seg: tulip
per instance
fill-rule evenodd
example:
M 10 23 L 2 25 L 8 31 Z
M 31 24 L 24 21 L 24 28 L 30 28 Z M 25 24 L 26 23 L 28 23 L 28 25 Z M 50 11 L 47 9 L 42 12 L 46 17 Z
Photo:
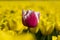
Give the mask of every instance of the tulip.
M 33 28 L 36 27 L 39 22 L 39 12 L 37 12 L 30 10 L 26 10 L 28 11 L 23 10 L 22 13 L 22 21 L 23 25 L 29 27 L 29 28 Z
M 49 35 L 54 31 L 55 25 L 55 21 L 54 14 L 47 13 L 50 15 L 48 17 L 47 14 L 41 14 L 41 16 L 40 23 L 38 24 L 40 28 L 41 33 L 44 35 Z

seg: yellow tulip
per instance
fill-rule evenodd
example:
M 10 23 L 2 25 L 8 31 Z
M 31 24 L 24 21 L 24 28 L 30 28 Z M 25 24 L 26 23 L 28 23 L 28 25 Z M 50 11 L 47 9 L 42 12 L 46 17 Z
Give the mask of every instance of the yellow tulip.
M 48 12 L 47 14 L 47 12 L 44 14 L 41 13 L 40 22 L 39 24 L 40 30 L 43 35 L 47 35 L 52 33 L 54 29 L 55 25 L 55 20 L 53 19 L 55 19 L 53 14 Z

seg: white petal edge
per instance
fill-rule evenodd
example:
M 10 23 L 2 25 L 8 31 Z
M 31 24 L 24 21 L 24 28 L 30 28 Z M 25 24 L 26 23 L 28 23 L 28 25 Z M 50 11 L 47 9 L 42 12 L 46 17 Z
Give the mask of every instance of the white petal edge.
M 40 15 L 39 12 L 35 12 L 36 17 L 39 24 L 39 16 L 37 15 Z
M 25 18 L 26 20 L 28 16 L 29 18 L 29 15 L 33 12 L 30 10 L 28 10 L 28 14 L 26 16 L 25 14 Z
M 27 13 L 25 12 L 27 11 L 23 10 L 22 11 L 23 16 Z

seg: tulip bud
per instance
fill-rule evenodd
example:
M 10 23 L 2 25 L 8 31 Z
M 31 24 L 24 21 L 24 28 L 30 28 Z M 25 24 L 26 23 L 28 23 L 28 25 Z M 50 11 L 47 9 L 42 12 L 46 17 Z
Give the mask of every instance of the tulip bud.
M 23 10 L 22 13 L 22 21 L 23 25 L 33 28 L 34 27 L 36 27 L 39 22 L 39 12 L 37 12 L 30 10 L 26 10 L 28 11 Z
M 56 21 L 55 25 L 55 29 L 58 31 L 60 31 L 60 14 L 56 14 L 55 21 L 56 19 L 55 23 Z
M 40 17 L 40 21 L 38 25 L 40 28 L 41 33 L 44 35 L 49 35 L 54 31 L 55 25 L 55 15 L 51 13 L 49 13 L 49 12 L 44 14 L 42 13 Z

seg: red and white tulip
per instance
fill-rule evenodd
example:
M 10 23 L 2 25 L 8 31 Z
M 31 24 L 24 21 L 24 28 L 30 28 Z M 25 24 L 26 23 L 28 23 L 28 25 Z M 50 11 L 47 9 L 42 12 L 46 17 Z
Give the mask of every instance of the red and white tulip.
M 36 27 L 39 22 L 39 18 L 40 14 L 41 13 L 30 10 L 24 11 L 26 10 L 22 10 L 22 21 L 23 25 L 33 28 Z

